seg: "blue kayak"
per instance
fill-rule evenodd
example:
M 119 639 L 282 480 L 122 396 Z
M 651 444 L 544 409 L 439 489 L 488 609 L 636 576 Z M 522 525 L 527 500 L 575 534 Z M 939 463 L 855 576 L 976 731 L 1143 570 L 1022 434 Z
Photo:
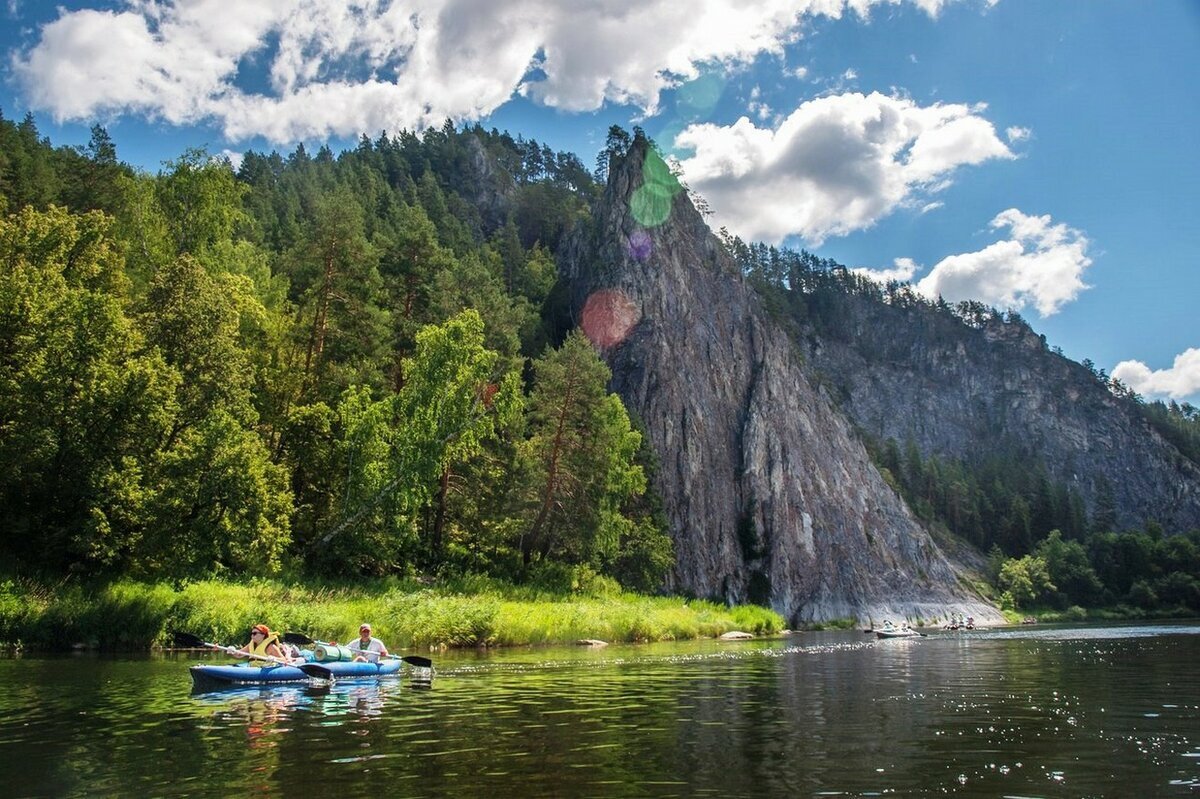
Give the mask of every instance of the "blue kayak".
M 196 665 L 189 668 L 195 685 L 215 685 L 292 683 L 306 681 L 310 679 L 299 667 L 270 664 L 265 666 L 253 666 L 241 664 L 224 665 Z M 317 664 L 328 669 L 337 680 L 360 679 L 369 679 L 398 674 L 403 664 L 402 660 L 386 660 L 381 663 L 357 662 L 328 662 Z

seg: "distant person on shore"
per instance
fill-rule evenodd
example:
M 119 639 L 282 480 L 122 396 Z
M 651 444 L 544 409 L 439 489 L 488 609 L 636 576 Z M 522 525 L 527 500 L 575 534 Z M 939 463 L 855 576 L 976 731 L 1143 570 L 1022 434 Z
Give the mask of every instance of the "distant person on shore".
M 236 657 L 262 661 L 266 661 L 270 658 L 275 658 L 283 660 L 290 660 L 281 648 L 277 634 L 271 632 L 266 624 L 257 624 L 250 630 L 250 641 L 242 647 L 242 651 L 235 654 Z
M 359 662 L 378 662 L 381 658 L 389 656 L 388 650 L 381 640 L 372 636 L 372 628 L 370 624 L 364 622 L 359 629 L 359 638 L 351 642 L 347 647 L 355 654 L 354 661 Z

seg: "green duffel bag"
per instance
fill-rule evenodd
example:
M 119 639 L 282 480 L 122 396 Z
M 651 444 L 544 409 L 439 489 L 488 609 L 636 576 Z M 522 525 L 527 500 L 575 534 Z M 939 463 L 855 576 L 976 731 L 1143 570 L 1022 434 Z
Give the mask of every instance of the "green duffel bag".
M 316 660 L 320 662 L 331 662 L 352 661 L 354 656 L 351 650 L 347 647 L 334 644 L 322 643 L 316 646 L 314 652 Z

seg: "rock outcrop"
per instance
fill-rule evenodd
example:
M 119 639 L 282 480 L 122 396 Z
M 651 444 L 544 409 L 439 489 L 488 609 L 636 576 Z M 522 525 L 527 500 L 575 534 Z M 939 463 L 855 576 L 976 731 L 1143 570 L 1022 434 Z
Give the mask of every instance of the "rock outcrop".
M 612 387 L 641 421 L 661 464 L 658 480 L 678 556 L 670 588 L 734 602 L 753 601 L 770 605 L 794 624 L 835 618 L 932 620 L 957 611 L 991 624 L 1002 616 L 968 588 L 946 557 L 877 470 L 845 417 L 807 375 L 798 347 L 772 321 L 687 196 L 672 185 L 654 154 L 640 137 L 624 159 L 613 159 L 608 186 L 590 226 L 582 226 L 565 248 L 560 264 L 578 322 L 599 346 L 613 371 Z
M 1031 464 L 1043 464 L 1049 477 L 1080 495 L 1091 515 L 1105 492 L 1116 530 L 1137 528 L 1154 519 L 1170 533 L 1200 529 L 1200 469 L 1147 424 L 1132 401 L 1115 395 L 1087 368 L 1047 349 L 1046 342 L 1024 323 L 988 315 L 968 325 L 946 312 L 918 304 L 889 304 L 876 299 L 842 294 L 831 303 L 819 303 L 821 319 L 810 319 L 809 335 L 800 337 L 808 365 L 822 374 L 839 396 L 839 407 L 865 432 L 880 440 L 913 441 L 922 454 L 969 461 L 983 453 L 1016 449 Z

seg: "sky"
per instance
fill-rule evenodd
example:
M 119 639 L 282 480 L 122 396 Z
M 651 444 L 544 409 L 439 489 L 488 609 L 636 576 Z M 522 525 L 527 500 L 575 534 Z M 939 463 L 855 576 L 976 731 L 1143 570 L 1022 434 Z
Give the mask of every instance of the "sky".
M 1093 363 L 1145 397 L 1200 403 L 1200 155 L 1200 89 L 1200 0 L 461 0 L 67 0 L 4 0 L 0 16 L 0 111 L 13 120 L 32 112 L 40 131 L 57 145 L 86 144 L 92 123 L 106 126 L 122 160 L 152 173 L 193 146 L 239 161 L 242 153 L 328 144 L 336 151 L 378 133 L 477 121 L 594 161 L 610 125 L 639 126 L 676 160 L 685 182 L 711 208 L 710 225 L 756 241 L 809 250 L 876 277 L 910 281 L 921 293 L 1015 310 L 1069 358 Z

